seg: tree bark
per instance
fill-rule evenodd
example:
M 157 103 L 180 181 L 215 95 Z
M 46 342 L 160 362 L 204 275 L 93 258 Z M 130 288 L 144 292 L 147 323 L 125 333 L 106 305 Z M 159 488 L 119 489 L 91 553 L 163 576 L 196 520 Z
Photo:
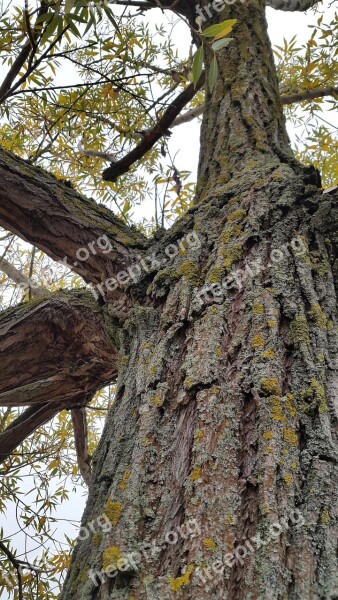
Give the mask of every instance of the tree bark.
M 0 406 L 30 406 L 4 432 L 0 433 L 0 462 L 4 461 L 23 440 L 62 409 L 83 406 L 91 399 L 95 392 L 113 379 L 117 374 L 116 357 L 116 333 L 105 308 L 100 307 L 89 292 L 79 291 L 71 293 L 61 292 L 36 299 L 26 304 L 7 310 L 0 315 Z
M 196 205 L 159 240 L 153 240 L 145 254 L 156 255 L 156 268 L 142 271 L 124 291 L 129 312 L 114 317 L 114 325 L 119 329 L 117 394 L 94 459 L 93 479 L 78 541 L 61 598 L 65 600 L 172 600 L 217 600 L 334 600 L 338 595 L 337 517 L 338 479 L 337 248 L 338 194 L 323 198 L 318 171 L 296 163 L 288 143 L 262 1 L 252 0 L 226 8 L 216 19 L 237 18 L 233 44 L 221 53 L 219 78 L 214 94 L 208 94 L 203 122 Z M 177 5 L 194 22 L 194 4 L 181 1 Z M 96 281 L 103 271 L 99 264 L 97 275 L 94 267 L 90 277 Z M 53 234 L 52 241 L 42 244 L 49 253 L 57 237 Z M 21 225 L 30 242 L 34 232 Z M 45 215 L 40 212 L 35 220 L 45 222 Z

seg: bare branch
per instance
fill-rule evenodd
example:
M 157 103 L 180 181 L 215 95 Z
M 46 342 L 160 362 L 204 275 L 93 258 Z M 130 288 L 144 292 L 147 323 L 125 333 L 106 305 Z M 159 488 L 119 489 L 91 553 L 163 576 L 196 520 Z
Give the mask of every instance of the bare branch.
M 197 85 L 191 84 L 171 103 L 164 113 L 162 117 L 152 130 L 146 133 L 143 139 L 133 150 L 120 160 L 113 164 L 104 171 L 102 175 L 104 180 L 109 181 L 115 181 L 118 177 L 127 172 L 132 165 L 143 157 L 156 143 L 163 135 L 168 134 L 168 130 L 181 111 L 192 99 L 197 92 L 201 89 L 204 84 L 204 73 Z
M 46 290 L 36 284 L 36 282 L 30 277 L 26 276 L 17 269 L 8 261 L 4 257 L 0 259 L 0 270 L 8 276 L 11 280 L 20 285 L 26 290 L 30 290 L 33 296 L 40 297 L 46 294 Z

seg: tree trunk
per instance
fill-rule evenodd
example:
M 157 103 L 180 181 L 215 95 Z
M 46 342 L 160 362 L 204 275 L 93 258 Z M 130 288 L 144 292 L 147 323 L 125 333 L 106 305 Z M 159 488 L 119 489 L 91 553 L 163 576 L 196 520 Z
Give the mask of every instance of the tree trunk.
M 128 291 L 134 303 L 121 329 L 118 391 L 94 461 L 94 478 L 62 600 L 215 599 L 304 600 L 338 598 L 337 529 L 338 462 L 337 281 L 337 195 L 323 197 L 316 169 L 302 167 L 295 161 L 288 144 L 263 7 L 259 0 L 252 0 L 226 9 L 218 19 L 238 18 L 230 48 L 222 52 L 219 61 L 220 73 L 215 91 L 208 95 L 202 129 L 202 144 L 196 206 L 159 241 L 154 251 L 161 265 L 154 274 L 145 273 Z M 177 255 L 170 260 L 168 248 L 177 248 Z

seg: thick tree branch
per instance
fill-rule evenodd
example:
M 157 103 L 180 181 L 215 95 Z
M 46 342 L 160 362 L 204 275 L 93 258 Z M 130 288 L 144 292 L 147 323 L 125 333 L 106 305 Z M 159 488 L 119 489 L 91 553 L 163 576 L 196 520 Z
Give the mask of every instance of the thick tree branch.
M 154 128 L 149 131 L 141 142 L 129 153 L 124 157 L 103 171 L 103 179 L 107 181 L 115 181 L 118 177 L 127 172 L 132 165 L 143 157 L 156 143 L 163 135 L 167 134 L 169 128 L 185 106 L 191 101 L 194 96 L 204 85 L 204 73 L 200 79 L 196 87 L 192 83 L 174 100 L 166 110 L 161 118 Z
M 35 25 L 32 30 L 30 26 L 27 11 L 24 11 L 26 25 L 28 37 L 29 38 L 23 46 L 2 83 L 0 87 L 0 104 L 9 91 L 14 81 L 23 67 L 31 52 L 35 53 L 36 46 L 36 42 L 41 32 L 41 26 L 39 27 Z M 44 0 L 42 0 L 39 11 L 37 15 L 37 19 L 47 12 L 48 6 Z
M 296 12 L 296 11 L 301 12 L 307 11 L 310 8 L 317 4 L 321 0 L 266 0 L 266 5 L 273 8 L 277 10 Z
M 116 350 L 105 322 L 105 308 L 99 307 L 90 293 L 81 291 L 62 292 L 6 310 L 0 316 L 0 406 L 30 406 L 30 408 L 17 418 L 0 436 L 0 459 L 4 460 L 10 452 L 38 427 L 64 408 L 78 408 L 86 404 L 98 390 L 114 379 L 117 373 L 116 360 Z
M 334 96 L 338 95 L 338 86 L 329 86 L 331 87 L 320 88 L 316 88 L 308 90 L 304 90 L 287 95 L 281 95 L 282 105 L 288 105 L 292 104 L 306 101 L 310 100 L 314 100 L 318 98 L 322 98 L 328 96 Z
M 330 86 L 323 88 L 318 88 L 296 92 L 288 95 L 281 95 L 281 100 L 283 105 L 288 105 L 314 99 L 321 98 L 328 96 L 334 96 L 338 95 L 338 86 Z M 172 124 L 170 128 L 172 129 L 178 126 L 191 121 L 203 114 L 205 107 L 204 103 L 202 103 L 188 111 L 184 114 L 177 117 Z
M 18 235 L 45 252 L 55 260 L 66 260 L 66 266 L 79 274 L 88 282 L 99 283 L 123 270 L 138 259 L 137 257 L 147 245 L 146 238 L 134 228 L 129 227 L 104 206 L 98 205 L 92 200 L 83 197 L 73 189 L 51 175 L 4 150 L 0 148 L 0 225 Z

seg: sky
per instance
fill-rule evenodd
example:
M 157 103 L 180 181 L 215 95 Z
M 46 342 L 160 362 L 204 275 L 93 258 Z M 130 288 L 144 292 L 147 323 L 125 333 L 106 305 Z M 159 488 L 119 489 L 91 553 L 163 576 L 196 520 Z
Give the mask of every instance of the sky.
M 315 22 L 316 18 L 311 10 L 308 14 L 300 13 L 277 12 L 272 9 L 268 8 L 267 15 L 271 40 L 273 45 L 280 45 L 285 37 L 289 39 L 296 35 L 299 43 L 305 42 L 309 35 L 308 25 Z M 190 171 L 195 174 L 197 169 L 199 148 L 199 132 L 200 128 L 199 121 L 195 121 L 174 129 L 171 139 L 171 155 L 177 154 L 176 166 L 180 169 Z M 78 521 L 84 508 L 85 496 L 81 487 L 76 494 L 71 494 L 69 501 L 63 504 L 57 515 L 60 519 L 73 519 Z M 190 42 L 190 38 L 184 25 L 178 25 L 175 29 L 175 37 L 178 48 L 182 51 L 182 55 L 185 56 Z M 5 525 L 5 531 L 9 536 L 17 530 L 14 507 L 9 507 L 8 513 Z M 57 533 L 58 540 L 62 540 L 64 532 L 69 536 L 75 535 L 75 529 L 65 523 L 61 523 Z M 24 534 L 18 534 L 15 538 L 16 547 L 23 553 L 24 549 Z M 135 215 L 136 220 L 144 216 L 146 207 L 143 205 L 135 209 Z M 334 8 L 328 9 L 328 2 L 320 5 L 325 8 L 325 15 L 328 21 L 330 16 L 334 12 Z M 69 72 L 62 72 L 62 80 L 65 85 L 68 79 L 72 82 L 73 74 Z M 150 11 L 147 16 L 154 21 L 161 15 L 160 11 Z M 33 551 L 29 556 L 31 561 L 38 553 Z M 294 137 L 294 131 L 289 127 L 290 138 Z M 29 542 L 28 547 L 33 547 Z M 8 600 L 4 596 L 2 600 Z

